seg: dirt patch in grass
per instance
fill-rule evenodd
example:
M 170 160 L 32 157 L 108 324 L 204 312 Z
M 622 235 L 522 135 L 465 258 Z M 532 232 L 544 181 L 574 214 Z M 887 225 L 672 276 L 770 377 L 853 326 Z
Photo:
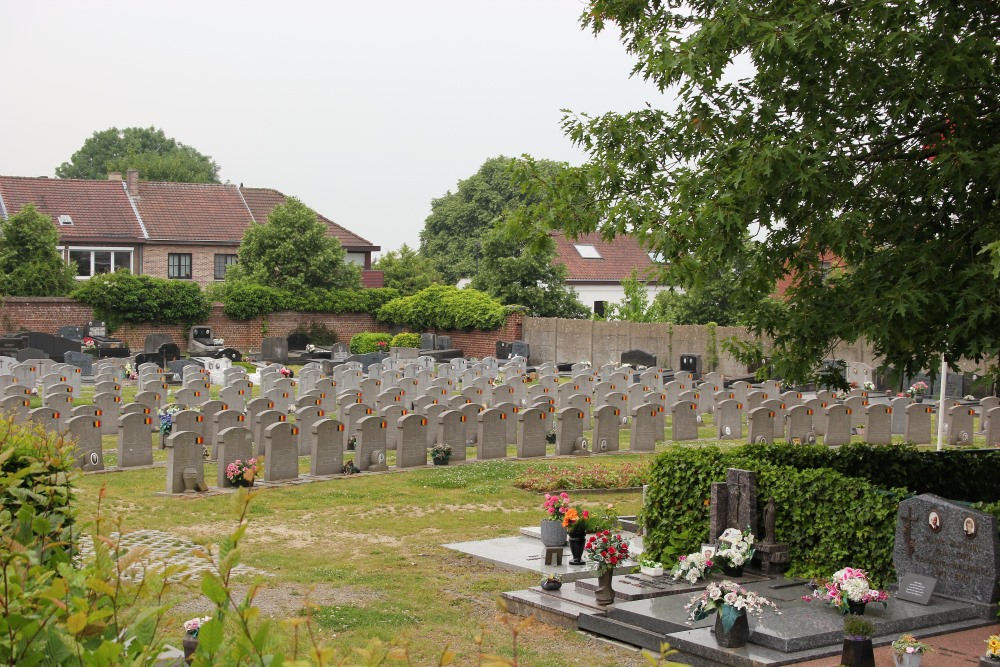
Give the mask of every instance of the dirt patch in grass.
M 364 607 L 384 599 L 382 595 L 372 590 L 351 586 L 338 587 L 330 584 L 316 584 L 309 586 L 275 582 L 261 585 L 255 598 L 255 606 L 260 608 L 262 616 L 279 619 L 296 617 L 303 608 L 307 599 L 311 604 L 319 606 L 350 606 Z M 212 604 L 201 595 L 193 599 L 187 599 L 171 608 L 176 611 L 184 618 L 210 614 L 215 610 Z M 238 584 L 233 586 L 236 599 L 241 600 L 245 595 L 250 585 Z

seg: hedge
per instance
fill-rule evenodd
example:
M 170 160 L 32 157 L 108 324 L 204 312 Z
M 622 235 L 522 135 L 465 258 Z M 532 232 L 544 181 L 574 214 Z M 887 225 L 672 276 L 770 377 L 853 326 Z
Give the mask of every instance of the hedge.
M 401 333 L 392 337 L 390 344 L 391 347 L 420 348 L 421 338 L 420 334 L 414 333 Z
M 379 321 L 405 326 L 413 330 L 443 329 L 448 330 L 470 329 L 495 330 L 505 323 L 508 311 L 500 302 L 483 292 L 468 288 L 461 290 L 453 286 L 434 284 L 413 295 L 394 299 L 380 308 L 376 316 Z
M 211 303 L 196 283 L 163 279 L 144 275 L 133 275 L 125 269 L 111 274 L 100 274 L 89 279 L 72 292 L 71 297 L 90 306 L 93 310 L 96 319 L 105 321 L 112 332 L 126 322 L 137 323 L 150 322 L 168 324 L 197 324 L 206 320 L 211 312 Z
M 318 289 L 293 293 L 245 281 L 226 283 L 221 291 L 225 314 L 236 320 L 244 320 L 282 310 L 305 312 L 340 313 L 366 313 L 375 315 L 383 305 L 398 297 L 398 291 L 390 288 L 378 288 L 359 290 L 330 290 Z
M 351 354 L 364 354 L 381 351 L 389 352 L 387 351 L 393 337 L 389 333 L 369 332 L 364 332 L 355 335 L 350 339 L 349 348 Z M 379 345 L 380 341 L 384 345 Z

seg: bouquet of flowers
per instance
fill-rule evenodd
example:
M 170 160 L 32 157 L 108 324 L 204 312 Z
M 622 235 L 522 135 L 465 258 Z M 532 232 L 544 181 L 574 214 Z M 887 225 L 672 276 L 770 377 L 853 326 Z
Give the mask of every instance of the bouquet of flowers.
M 212 616 L 207 616 L 203 617 L 198 617 L 187 620 L 183 623 L 183 627 L 186 633 L 189 637 L 197 637 L 200 629 L 203 624 L 211 620 Z
M 609 530 L 602 530 L 588 538 L 585 548 L 587 559 L 597 564 L 597 571 L 599 575 L 612 570 L 617 566 L 630 558 L 629 546 L 628 541 L 623 539 L 620 534 L 614 534 Z
M 581 536 L 587 532 L 588 520 L 591 517 L 589 511 L 580 507 L 569 507 L 565 512 L 562 519 L 562 524 L 568 533 Z
M 837 607 L 844 613 L 848 613 L 850 608 L 849 602 L 864 604 L 872 602 L 881 602 L 884 607 L 889 595 L 886 592 L 871 588 L 867 573 L 860 569 L 847 567 L 834 573 L 829 581 L 825 585 L 827 600 L 831 606 Z
M 751 530 L 741 531 L 734 528 L 729 528 L 719 538 L 719 547 L 716 551 L 715 556 L 716 560 L 724 565 L 735 568 L 741 567 L 752 559 L 755 552 L 753 546 L 755 538 Z
M 714 564 L 712 560 L 699 551 L 685 556 L 680 556 L 678 562 L 671 571 L 671 578 L 674 580 L 683 579 L 692 584 L 696 583 L 698 579 L 704 578 L 709 575 Z
M 285 367 L 281 367 L 279 370 L 279 374 L 283 377 L 287 378 L 292 376 L 292 371 L 289 369 Z
M 777 613 L 777 607 L 773 603 L 756 593 L 745 589 L 734 582 L 724 581 L 719 584 L 710 583 L 702 594 L 694 596 L 684 608 L 689 611 L 688 624 L 705 618 L 718 610 L 722 618 L 723 627 L 728 633 L 737 619 L 742 613 L 755 614 L 758 618 L 762 616 L 764 607 L 771 606 Z
M 313 353 L 317 350 L 316 346 L 310 343 L 305 345 L 305 349 L 307 353 Z
M 223 346 L 225 343 L 223 338 L 214 338 L 213 341 L 213 345 L 216 346 Z
M 178 412 L 185 409 L 185 406 L 177 403 L 170 403 L 159 409 L 158 413 L 160 422 L 159 431 L 165 437 L 170 435 L 172 431 L 172 425 L 173 415 Z
M 875 387 L 874 383 L 870 381 L 868 381 L 863 384 L 863 389 L 866 391 L 874 391 Z
M 910 386 L 906 393 L 912 398 L 917 395 L 922 395 L 926 393 L 929 388 L 925 382 L 919 381 Z
M 453 449 L 451 445 L 445 444 L 435 444 L 430 451 L 433 460 L 449 460 L 453 453 Z
M 254 481 L 258 471 L 257 458 L 251 458 L 245 461 L 238 459 L 227 465 L 225 473 L 227 480 L 235 486 L 250 486 Z
M 139 378 L 131 363 L 130 362 L 125 364 L 122 368 L 122 378 L 126 380 L 135 380 Z
M 557 495 L 545 493 L 543 507 L 548 515 L 545 520 L 559 521 L 561 522 L 567 510 L 571 507 L 568 494 L 564 492 Z
M 986 657 L 995 660 L 1000 660 L 1000 634 L 990 635 L 986 641 L 987 646 Z
M 906 654 L 921 654 L 931 650 L 928 645 L 918 641 L 913 634 L 904 634 L 892 643 L 891 648 L 893 654 L 899 656 Z
M 82 339 L 82 349 L 96 349 L 96 343 L 93 338 L 88 336 Z

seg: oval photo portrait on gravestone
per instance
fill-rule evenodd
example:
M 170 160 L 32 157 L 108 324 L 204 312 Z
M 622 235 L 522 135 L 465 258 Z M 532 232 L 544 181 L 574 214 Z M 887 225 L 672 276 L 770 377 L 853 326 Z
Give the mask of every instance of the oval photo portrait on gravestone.
M 928 516 L 928 525 L 931 530 L 936 533 L 941 530 L 941 522 L 940 515 L 935 511 L 931 511 Z
M 963 529 L 966 536 L 970 539 L 975 538 L 977 530 L 975 520 L 971 517 L 967 517 L 963 523 Z

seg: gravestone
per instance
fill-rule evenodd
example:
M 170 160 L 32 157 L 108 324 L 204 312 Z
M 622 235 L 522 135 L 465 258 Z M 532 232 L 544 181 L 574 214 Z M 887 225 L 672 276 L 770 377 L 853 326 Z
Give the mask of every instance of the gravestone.
M 891 444 L 892 407 L 884 404 L 877 404 L 868 406 L 865 425 L 865 441 L 870 444 L 877 445 L 886 445 Z
M 246 462 L 254 458 L 253 433 L 243 424 L 220 430 L 216 435 L 218 464 L 217 469 L 217 487 L 222 488 L 230 488 L 234 486 L 226 476 L 226 467 L 237 460 Z
M 931 416 L 935 410 L 931 404 L 916 403 L 912 403 L 906 407 L 906 416 L 904 436 L 904 441 L 915 444 L 931 444 Z
M 816 435 L 813 429 L 813 409 L 804 405 L 793 405 L 787 412 L 785 417 L 787 437 L 788 442 L 792 443 L 805 444 L 811 445 L 816 443 Z
M 188 471 L 193 473 L 195 490 L 207 490 L 204 479 L 203 441 L 201 437 L 190 431 L 181 431 L 173 434 L 166 439 L 167 459 L 166 490 L 167 494 L 179 494 L 185 492 L 184 473 Z
M 102 423 L 100 417 L 82 415 L 73 417 L 67 420 L 66 425 L 70 439 L 76 443 L 73 466 L 88 472 L 104 469 L 102 441 L 101 433 L 102 429 Z
M 654 355 L 643 350 L 633 349 L 622 353 L 620 359 L 622 365 L 627 364 L 637 369 L 641 367 L 652 368 L 657 367 L 657 357 Z
M 427 464 L 427 448 L 426 444 L 428 424 L 426 417 L 418 414 L 406 414 L 396 419 L 396 428 L 398 435 L 396 461 L 396 469 L 423 466 Z
M 467 416 L 459 410 L 444 409 L 440 411 L 435 422 L 437 433 L 436 440 L 438 444 L 450 445 L 453 450 L 452 459 L 459 461 L 466 461 L 467 443 L 466 437 L 467 427 Z
M 817 437 L 825 436 L 827 427 L 827 410 L 829 403 L 819 399 L 806 400 L 804 404 L 813 410 L 812 420 L 813 422 L 813 431 Z
M 892 408 L 891 431 L 892 434 L 905 434 L 906 409 L 913 400 L 907 396 L 903 396 L 891 399 L 890 404 Z
M 664 433 L 660 428 L 661 420 L 657 406 L 645 404 L 635 408 L 632 415 L 630 437 L 629 451 L 636 452 L 654 452 L 656 442 L 663 439 Z
M 863 396 L 850 396 L 842 402 L 851 410 L 851 416 L 852 426 L 864 425 L 865 415 L 866 409 L 869 403 Z
M 384 419 L 375 415 L 371 415 L 360 418 L 357 423 L 357 438 L 355 454 L 355 465 L 361 472 L 368 471 L 376 472 L 389 470 L 386 461 L 386 435 L 387 425 Z
M 851 408 L 844 404 L 831 404 L 826 410 L 826 432 L 824 436 L 824 444 L 828 446 L 841 446 L 849 443 L 851 439 L 853 417 Z
M 769 444 L 774 441 L 775 431 L 775 412 L 767 407 L 759 407 L 748 411 L 747 418 L 748 442 L 758 444 Z
M 0 411 L 6 415 L 10 416 L 15 424 L 22 424 L 27 420 L 30 407 L 30 400 L 23 396 L 7 396 L 0 399 Z
M 264 481 L 269 482 L 288 480 L 298 479 L 298 449 L 297 440 L 299 429 L 286 421 L 279 421 L 271 424 L 264 429 Z
M 82 376 L 93 376 L 93 366 L 94 356 L 86 353 L 71 351 L 67 351 L 64 356 L 66 363 L 70 364 L 80 369 Z
M 988 410 L 984 417 L 986 425 L 984 433 L 985 439 L 985 446 L 990 447 L 1000 445 L 1000 407 L 996 407 Z
M 201 412 L 193 410 L 181 410 L 173 413 L 172 418 L 171 434 L 181 431 L 190 431 L 196 433 L 204 438 L 205 434 L 204 421 L 204 416 Z M 169 434 L 165 437 L 161 436 L 161 448 L 165 448 L 166 440 Z
M 617 406 L 605 405 L 598 409 L 594 413 L 593 444 L 593 451 L 597 453 L 615 452 L 620 450 L 620 429 L 621 411 Z
M 73 394 L 63 393 L 45 396 L 43 402 L 44 406 L 50 408 L 67 417 L 72 413 L 73 405 Z
M 243 410 L 251 395 L 250 391 L 236 386 L 225 386 L 220 390 L 219 395 L 220 400 L 237 409 Z
M 401 404 L 394 403 L 388 405 L 381 409 L 378 413 L 387 423 L 386 446 L 386 451 L 395 451 L 398 445 L 400 434 L 398 426 L 398 422 L 399 418 L 409 413 Z
M 211 437 L 211 449 L 210 460 L 218 460 L 219 445 L 222 443 L 219 434 L 224 430 L 235 427 L 247 427 L 249 426 L 242 411 L 229 409 L 217 411 L 210 419 L 212 420 Z M 206 444 L 209 442 L 206 436 L 202 436 L 206 438 Z M 210 429 L 203 429 L 207 433 Z M 204 427 L 204 420 L 202 424 Z
M 681 441 L 698 439 L 698 404 L 694 401 L 682 399 L 672 405 L 671 408 L 672 424 L 671 435 L 673 441 Z
M 520 340 L 516 340 L 511 343 L 511 357 L 516 356 L 523 357 L 526 359 L 530 359 L 530 345 L 524 341 Z
M 273 402 L 265 398 L 262 397 L 248 400 L 244 409 L 247 419 L 248 429 L 252 425 L 256 424 L 257 415 L 264 410 L 271 410 L 274 406 Z
M 551 426 L 553 417 L 546 411 L 535 408 L 525 408 L 518 413 L 517 448 L 517 457 L 523 458 L 546 456 L 546 436 Z
M 118 381 L 106 381 L 96 382 L 94 386 L 94 395 L 105 393 L 108 393 L 117 396 L 121 396 L 121 385 Z
M 973 427 L 975 410 L 968 406 L 962 406 L 953 406 L 947 409 L 947 418 L 944 425 L 945 431 L 945 436 L 949 445 L 971 445 L 973 440 L 974 431 Z
M 471 446 L 476 443 L 476 439 L 478 435 L 478 415 L 485 409 L 483 406 L 473 403 L 467 403 L 458 407 L 459 411 L 463 413 L 466 417 L 465 425 L 466 429 L 465 435 L 466 439 L 466 444 Z
M 314 431 L 313 427 L 316 422 L 326 418 L 326 413 L 317 405 L 300 407 L 295 413 L 295 422 L 300 431 L 298 440 L 299 448 L 299 456 L 310 456 L 313 450 L 313 437 Z
M 586 426 L 589 426 L 587 415 L 579 409 L 571 407 L 566 407 L 556 411 L 556 441 L 555 454 L 560 455 L 590 455 L 588 440 L 583 435 Z
M 716 427 L 716 438 L 722 440 L 737 440 L 742 439 L 743 434 L 742 423 L 742 404 L 734 399 L 725 399 L 717 403 L 714 419 Z
M 58 433 L 62 432 L 65 421 L 71 417 L 70 411 L 61 412 L 57 409 L 43 406 L 29 410 L 28 419 L 35 424 L 50 432 Z
M 288 419 L 286 415 L 275 410 L 264 410 L 256 415 L 254 425 L 254 441 L 257 447 L 256 456 L 266 456 L 265 442 L 267 429 L 277 423 L 286 423 Z
M 153 461 L 152 450 L 152 428 L 154 417 L 141 411 L 120 415 L 118 422 L 118 443 L 117 447 L 118 459 L 117 466 L 121 468 L 152 465 Z
M 983 618 L 990 618 L 996 614 L 995 604 L 1000 600 L 1000 549 L 997 520 L 994 516 L 932 494 L 922 494 L 901 502 L 898 509 L 893 556 L 895 571 L 901 576 L 911 573 L 937 578 L 935 592 L 940 595 L 972 603 Z
M 28 347 L 20 349 L 15 352 L 15 357 L 18 362 L 23 362 L 31 360 L 41 360 L 48 359 L 47 353 L 37 348 Z
M 504 411 L 490 407 L 477 415 L 477 459 L 481 460 L 501 458 L 505 458 L 507 454 L 507 415 Z
M 343 471 L 344 459 L 345 428 L 343 423 L 334 419 L 324 418 L 313 423 L 311 436 L 310 471 L 310 476 L 322 476 L 338 474 Z M 303 434 L 300 430 L 300 439 Z
M 757 485 L 756 472 L 732 468 L 727 470 L 725 482 L 711 483 L 710 521 L 709 534 L 710 541 L 715 542 L 726 529 L 733 528 L 743 531 L 749 529 L 756 532 L 758 523 L 757 494 Z
M 286 338 L 278 337 L 267 337 L 262 340 L 262 346 L 261 359 L 266 362 L 270 362 L 284 364 L 288 364 L 288 344 Z

